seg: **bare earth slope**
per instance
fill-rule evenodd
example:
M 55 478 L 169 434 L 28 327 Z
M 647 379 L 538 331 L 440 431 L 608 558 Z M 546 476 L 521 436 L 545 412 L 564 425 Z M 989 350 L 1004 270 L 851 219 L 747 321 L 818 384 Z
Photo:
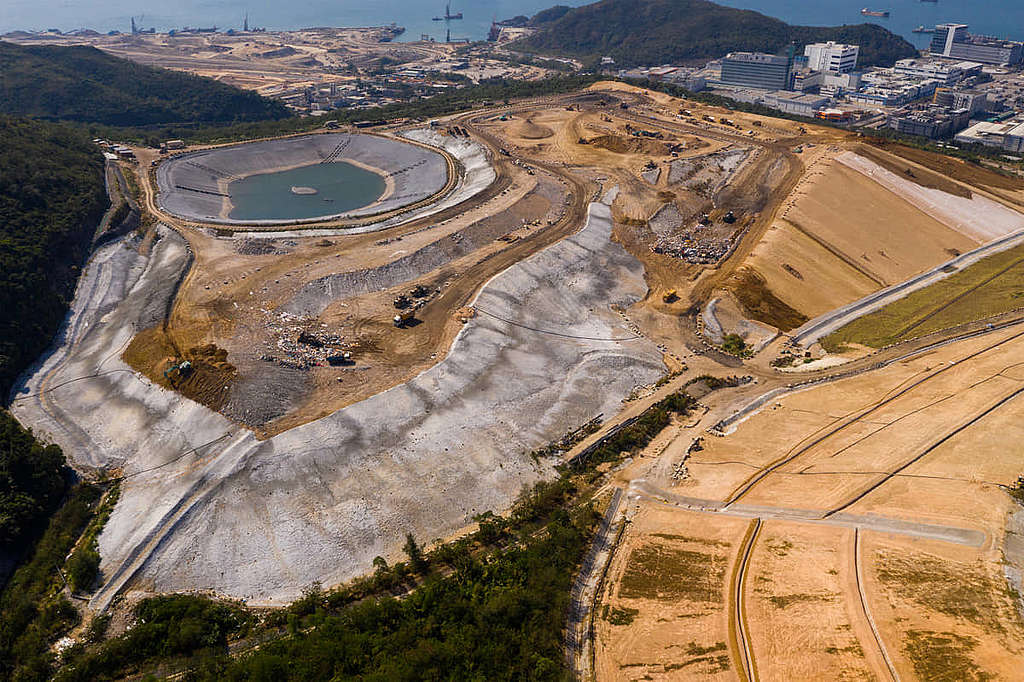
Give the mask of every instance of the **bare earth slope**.
M 14 405 L 18 417 L 36 425 L 82 464 L 124 463 L 126 476 L 120 501 L 99 541 L 106 583 L 93 600 L 102 607 L 125 585 L 157 590 L 206 589 L 264 604 L 295 598 L 311 582 L 336 583 L 366 571 L 375 555 L 395 556 L 407 531 L 424 541 L 450 533 L 482 511 L 506 508 L 522 486 L 547 473 L 525 454 L 602 412 L 611 413 L 635 385 L 651 382 L 664 371 L 660 352 L 649 342 L 634 335 L 609 305 L 630 303 L 646 293 L 641 264 L 611 241 L 610 209 L 593 203 L 584 231 L 506 270 L 487 285 L 475 302 L 481 314 L 467 324 L 447 358 L 412 381 L 262 443 L 218 414 L 140 379 L 121 363 L 118 350 L 141 323 L 146 301 L 156 300 L 174 278 L 159 269 L 180 270 L 186 255 L 182 243 L 168 231 L 156 245 L 149 262 L 118 243 L 99 251 L 81 283 L 73 334 L 55 352 L 53 360 L 26 379 L 24 397 Z M 65 405 L 64 428 L 47 415 Z M 74 389 L 37 393 L 72 379 Z M 128 276 L 138 280 L 133 286 L 114 286 Z

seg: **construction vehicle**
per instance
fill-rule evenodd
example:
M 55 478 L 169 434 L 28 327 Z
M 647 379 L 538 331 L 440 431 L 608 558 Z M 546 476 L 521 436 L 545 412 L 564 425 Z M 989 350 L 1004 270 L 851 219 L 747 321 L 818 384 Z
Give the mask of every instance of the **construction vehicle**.
M 183 380 L 192 374 L 193 368 L 192 363 L 187 360 L 180 363 L 174 362 L 169 368 L 164 371 L 164 378 L 173 384 L 177 380 Z
M 664 293 L 662 298 L 664 303 L 669 304 L 675 302 L 678 298 L 677 292 L 674 288 Z
M 393 304 L 396 309 L 403 309 L 407 308 L 411 305 L 411 301 L 406 295 L 402 294 L 394 299 Z
M 410 325 L 415 319 L 415 310 L 406 310 L 395 315 L 393 319 L 393 323 L 396 328 L 403 328 Z
M 728 211 L 722 219 L 726 224 L 731 224 L 736 222 L 736 217 L 732 211 Z
M 331 366 L 349 366 L 355 364 L 351 352 L 346 351 L 344 352 L 326 357 L 327 362 Z
M 410 295 L 415 298 L 424 298 L 430 295 L 430 289 L 426 286 L 422 284 L 418 284 L 410 291 Z

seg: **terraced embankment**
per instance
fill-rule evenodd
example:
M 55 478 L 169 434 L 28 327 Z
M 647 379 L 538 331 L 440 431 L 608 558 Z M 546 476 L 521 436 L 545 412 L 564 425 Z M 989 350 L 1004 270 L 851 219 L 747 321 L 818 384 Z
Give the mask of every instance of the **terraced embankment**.
M 119 359 L 119 351 L 144 321 L 145 301 L 155 300 L 169 285 L 161 264 L 185 262 L 186 248 L 170 234 L 156 243 L 148 262 L 116 242 L 96 256 L 125 252 L 106 267 L 92 267 L 82 279 L 73 334 L 62 340 L 55 354 L 66 361 L 47 365 L 25 379 L 26 397 L 14 406 L 19 418 L 62 445 L 76 462 L 123 470 L 122 497 L 100 539 L 105 584 L 92 600 L 103 608 L 126 586 L 159 591 L 204 589 L 262 604 L 292 599 L 315 580 L 330 585 L 367 571 L 375 555 L 396 556 L 408 531 L 425 542 L 456 530 L 484 511 L 505 509 L 523 485 L 551 473 L 526 453 L 601 413 L 612 413 L 635 385 L 649 383 L 665 371 L 658 348 L 632 333 L 610 305 L 629 305 L 646 293 L 641 264 L 611 241 L 610 207 L 591 203 L 587 226 L 579 233 L 505 270 L 484 287 L 474 303 L 482 314 L 465 325 L 447 358 L 411 381 L 264 442 L 214 412 L 139 378 Z M 51 388 L 72 380 L 75 390 Z

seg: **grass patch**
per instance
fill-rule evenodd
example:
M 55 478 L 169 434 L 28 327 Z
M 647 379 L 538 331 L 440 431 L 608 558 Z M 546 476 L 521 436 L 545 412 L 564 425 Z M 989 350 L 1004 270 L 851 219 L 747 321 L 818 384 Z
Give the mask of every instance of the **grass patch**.
M 976 640 L 949 632 L 940 633 L 916 630 L 911 630 L 906 633 L 904 650 L 910 660 L 919 679 L 928 682 L 983 682 L 995 677 L 983 671 L 975 663 L 971 655 L 977 644 Z
M 863 658 L 864 652 L 859 643 L 855 641 L 853 643 L 841 648 L 832 646 L 825 648 L 825 652 L 832 655 L 847 654 L 851 654 Z
M 794 604 L 800 603 L 819 602 L 824 602 L 831 601 L 834 597 L 834 595 L 825 594 L 825 595 L 798 593 L 783 595 L 773 595 L 767 598 L 776 608 L 785 609 Z
M 695 543 L 711 547 L 717 547 L 728 548 L 732 545 L 727 542 L 696 537 L 665 533 L 653 533 L 649 536 L 662 539 Z
M 604 617 L 611 625 L 618 626 L 626 626 L 632 624 L 636 616 L 640 613 L 638 609 L 619 607 L 612 607 L 606 610 Z
M 883 308 L 853 321 L 823 339 L 822 344 L 830 352 L 840 351 L 849 343 L 857 343 L 876 348 L 924 335 L 1015 309 L 1024 305 L 1024 246 L 1019 246 L 984 259 L 965 269 Z
M 906 179 L 925 188 L 937 189 L 950 194 L 964 198 L 971 199 L 973 195 L 970 190 L 942 175 L 921 168 L 913 167 L 888 154 L 880 153 L 874 146 L 862 145 L 857 152 L 902 178 Z M 927 161 L 933 162 L 930 156 Z
M 944 561 L 925 555 L 897 556 L 884 552 L 880 558 L 877 571 L 879 579 L 888 589 L 925 607 L 953 617 L 971 622 L 992 632 L 1004 633 L 1009 623 L 1021 624 L 1019 614 L 1014 606 L 1005 581 L 996 579 L 981 570 L 967 565 Z
M 66 571 L 71 588 L 76 592 L 90 592 L 93 585 L 96 581 L 99 571 L 100 557 L 97 539 L 110 516 L 119 498 L 120 487 L 119 482 L 115 482 L 103 499 L 99 506 L 93 519 L 89 524 L 67 562 Z
M 665 547 L 659 544 L 647 544 L 633 550 L 628 558 L 627 567 L 621 581 L 618 596 L 622 598 L 638 598 L 671 601 L 682 599 L 697 602 L 721 603 L 727 557 L 721 553 L 709 553 Z

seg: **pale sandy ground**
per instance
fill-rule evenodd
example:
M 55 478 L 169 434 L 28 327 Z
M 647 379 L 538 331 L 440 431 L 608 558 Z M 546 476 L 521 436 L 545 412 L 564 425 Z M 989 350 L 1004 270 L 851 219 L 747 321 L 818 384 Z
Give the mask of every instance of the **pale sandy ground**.
M 725 539 L 734 562 L 749 518 L 759 515 L 765 520 L 752 551 L 745 582 L 746 622 L 760 680 L 887 679 L 887 654 L 902 679 L 968 679 L 987 674 L 994 679 L 1017 680 L 1024 649 L 1024 622 L 1009 593 L 1002 566 L 1005 531 L 1013 504 L 1000 486 L 1015 481 L 1023 465 L 1016 444 L 1024 441 L 1024 393 L 996 408 L 997 403 L 1024 387 L 1024 339 L 1013 329 L 954 344 L 856 378 L 790 394 L 771 402 L 726 437 L 704 436 L 704 448 L 687 459 L 689 478 L 678 482 L 669 477 L 675 463 L 684 460 L 695 431 L 671 426 L 620 477 L 633 479 L 631 503 L 639 509 L 615 556 L 605 603 L 638 610 L 631 625 L 599 624 L 598 679 L 704 679 L 703 672 L 689 665 L 670 670 L 668 643 L 717 641 L 728 618 L 728 585 L 717 607 L 704 616 L 717 621 L 669 617 L 678 608 L 689 608 L 683 600 L 626 600 L 619 594 L 634 549 L 660 540 L 658 534 Z M 761 480 L 725 512 L 687 510 L 720 506 L 759 470 L 811 445 L 798 457 Z M 933 445 L 926 455 L 825 522 L 812 521 L 828 509 L 841 507 Z M 964 530 L 928 538 L 917 531 L 938 527 Z M 730 646 L 730 670 L 723 679 L 737 679 L 737 652 Z M 940 444 L 941 439 L 990 409 L 994 411 Z M 860 415 L 864 418 L 830 436 L 826 433 Z M 860 562 L 854 549 L 855 532 L 861 537 Z M 872 632 L 872 620 L 880 631 L 881 646 Z M 921 378 L 927 381 L 895 397 Z M 636 669 L 621 666 L 635 662 L 648 664 Z
M 898 283 L 979 245 L 978 239 L 955 230 L 868 177 L 825 155 L 812 164 L 781 210 L 777 221 L 753 251 L 748 263 L 766 278 L 768 287 L 786 303 L 812 318 L 837 308 L 883 287 Z
M 882 186 L 910 202 L 924 212 L 956 230 L 981 243 L 989 241 L 1024 228 L 1024 215 L 975 192 L 970 199 L 949 194 L 940 190 L 924 187 L 898 175 L 863 157 L 848 151 L 836 158 L 839 162 L 866 175 Z

